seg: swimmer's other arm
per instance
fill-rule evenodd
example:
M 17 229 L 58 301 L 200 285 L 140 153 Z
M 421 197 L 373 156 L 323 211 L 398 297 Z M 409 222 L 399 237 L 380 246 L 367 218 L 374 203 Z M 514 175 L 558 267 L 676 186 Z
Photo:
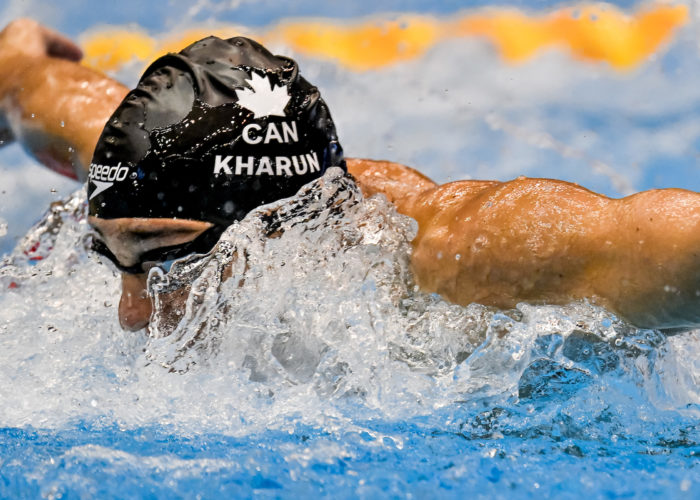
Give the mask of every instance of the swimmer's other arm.
M 9 24 L 0 34 L 0 67 L 2 71 L 0 78 L 0 141 L 6 144 L 16 139 L 42 163 L 64 175 L 80 179 L 85 178 L 93 150 L 105 123 L 128 90 L 117 82 L 77 63 L 82 57 L 81 50 L 67 38 L 29 19 L 19 19 Z
M 682 328 L 700 326 L 700 194 L 680 189 L 648 190 L 622 199 L 610 199 L 573 184 L 557 180 L 520 178 L 509 182 L 481 181 L 459 181 L 439 186 L 412 169 L 394 164 L 364 160 L 348 160 L 348 166 L 365 193 L 385 192 L 400 212 L 417 220 L 419 229 L 413 244 L 412 266 L 417 282 L 424 291 L 436 292 L 454 302 L 466 305 L 473 302 L 505 308 L 513 307 L 519 302 L 562 304 L 575 300 L 588 299 L 620 314 L 638 326 L 656 328 Z

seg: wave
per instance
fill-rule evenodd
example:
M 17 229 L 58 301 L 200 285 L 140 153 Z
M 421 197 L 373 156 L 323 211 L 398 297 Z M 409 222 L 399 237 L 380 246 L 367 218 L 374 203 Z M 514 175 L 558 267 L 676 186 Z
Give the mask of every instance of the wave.
M 76 422 L 132 428 L 163 423 L 190 432 L 215 432 L 237 436 L 301 425 L 365 433 L 372 418 L 393 421 L 426 420 L 439 429 L 471 438 L 502 436 L 572 438 L 599 445 L 615 439 L 655 445 L 696 446 L 700 441 L 696 424 L 700 409 L 700 337 L 696 331 L 669 337 L 657 331 L 638 329 L 605 310 L 583 301 L 565 306 L 526 305 L 505 312 L 475 304 L 463 308 L 417 289 L 410 275 L 410 242 L 416 231 L 415 221 L 399 214 L 382 196 L 364 199 L 352 180 L 334 169 L 292 198 L 261 207 L 227 229 L 211 253 L 178 261 L 167 275 L 155 269 L 149 277 L 149 290 L 157 304 L 149 332 L 127 333 L 118 328 L 116 307 L 119 299 L 119 275 L 88 249 L 90 230 L 85 218 L 85 195 L 81 189 L 65 202 L 55 205 L 0 266 L 0 284 L 7 290 L 0 298 L 0 383 L 4 404 L 0 416 L 3 426 L 57 428 Z M 168 298 L 189 283 L 189 295 L 175 306 Z

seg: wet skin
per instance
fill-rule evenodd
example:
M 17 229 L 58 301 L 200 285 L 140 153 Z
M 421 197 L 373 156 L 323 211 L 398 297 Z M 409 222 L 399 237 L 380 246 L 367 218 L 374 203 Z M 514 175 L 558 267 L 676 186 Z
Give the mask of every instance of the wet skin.
M 126 86 L 78 63 L 82 57 L 81 49 L 66 37 L 47 28 L 30 19 L 19 19 L 11 23 L 0 32 L 0 147 L 16 140 L 41 163 L 63 175 L 84 180 L 94 148 L 106 121 L 128 91 Z

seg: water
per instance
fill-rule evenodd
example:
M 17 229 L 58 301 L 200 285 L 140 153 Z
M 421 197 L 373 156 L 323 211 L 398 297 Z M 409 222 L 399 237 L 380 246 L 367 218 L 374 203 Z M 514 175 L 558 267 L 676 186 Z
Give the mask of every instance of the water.
M 0 151 L 2 245 L 0 322 L 0 497 L 297 497 L 303 495 L 354 497 L 614 498 L 625 497 L 700 498 L 700 332 L 672 335 L 636 329 L 608 312 L 583 302 L 561 307 L 521 305 L 510 311 L 455 306 L 415 289 L 407 264 L 415 225 L 379 197 L 364 201 L 351 183 L 334 171 L 291 201 L 263 208 L 229 229 L 212 255 L 175 265 L 169 275 L 153 274 L 150 285 L 158 303 L 152 334 L 123 332 L 116 321 L 120 279 L 107 262 L 86 250 L 89 240 L 83 189 L 33 165 L 14 146 Z M 655 187 L 676 186 L 699 190 L 696 151 L 700 139 L 697 23 L 693 18 L 665 47 L 639 68 L 622 74 L 603 64 L 583 64 L 554 49 L 522 65 L 506 65 L 482 40 L 445 40 L 417 59 L 364 73 L 295 53 L 305 76 L 319 85 L 334 114 L 345 149 L 350 155 L 392 159 L 416 166 L 440 182 L 469 177 L 507 179 L 521 174 L 564 178 L 613 196 Z M 0 7 L 0 17 L 36 12 L 74 37 L 101 22 L 138 22 L 157 34 L 211 18 L 269 27 L 282 15 L 309 15 L 311 2 L 290 2 L 282 13 L 266 2 L 195 3 L 190 10 L 132 9 L 126 0 L 118 14 L 65 1 L 59 11 L 13 1 Z M 398 8 L 390 2 L 354 3 L 356 10 L 326 2 L 322 14 L 359 16 Z M 163 296 L 194 276 L 193 294 L 167 314 Z M 413 10 L 450 16 L 460 5 L 414 2 Z M 32 230 L 28 228 L 59 195 L 65 197 Z M 139 68 L 129 67 L 118 76 L 133 85 Z M 222 282 L 221 269 L 233 263 L 233 276 Z
M 152 336 L 122 332 L 117 324 L 118 279 L 107 263 L 85 250 L 89 236 L 82 190 L 46 218 L 2 265 L 0 279 L 5 292 L 0 310 L 0 384 L 3 401 L 0 447 L 3 458 L 2 496 L 197 496 L 237 495 L 295 496 L 314 492 L 339 497 L 398 495 L 462 497 L 466 489 L 484 497 L 673 495 L 694 499 L 700 491 L 699 368 L 697 331 L 669 337 L 652 330 L 637 330 L 604 310 L 582 302 L 563 307 L 522 305 L 511 311 L 498 311 L 475 305 L 463 308 L 415 290 L 407 265 L 415 224 L 380 197 L 364 200 L 352 182 L 333 170 L 290 201 L 263 207 L 229 229 L 211 255 L 175 264 L 168 276 L 153 270 L 149 285 L 157 298 L 194 273 L 199 275 L 176 323 L 168 319 L 159 300 Z M 233 263 L 232 278 L 219 280 L 223 267 Z M 39 239 L 41 250 L 24 254 Z

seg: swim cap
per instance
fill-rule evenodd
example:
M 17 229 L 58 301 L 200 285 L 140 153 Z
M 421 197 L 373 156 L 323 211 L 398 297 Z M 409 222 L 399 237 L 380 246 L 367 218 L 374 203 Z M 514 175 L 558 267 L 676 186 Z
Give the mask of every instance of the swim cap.
M 208 36 L 176 54 L 169 54 L 156 60 L 145 72 L 135 89 L 127 95 L 104 128 L 91 162 L 88 179 L 89 214 L 106 219 L 133 217 L 194 219 L 227 225 L 242 218 L 252 209 L 275 200 L 294 195 L 300 187 L 319 177 L 331 166 L 346 167 L 330 113 L 317 88 L 300 76 L 297 64 L 289 58 L 273 55 L 257 42 L 240 37 L 225 40 Z

